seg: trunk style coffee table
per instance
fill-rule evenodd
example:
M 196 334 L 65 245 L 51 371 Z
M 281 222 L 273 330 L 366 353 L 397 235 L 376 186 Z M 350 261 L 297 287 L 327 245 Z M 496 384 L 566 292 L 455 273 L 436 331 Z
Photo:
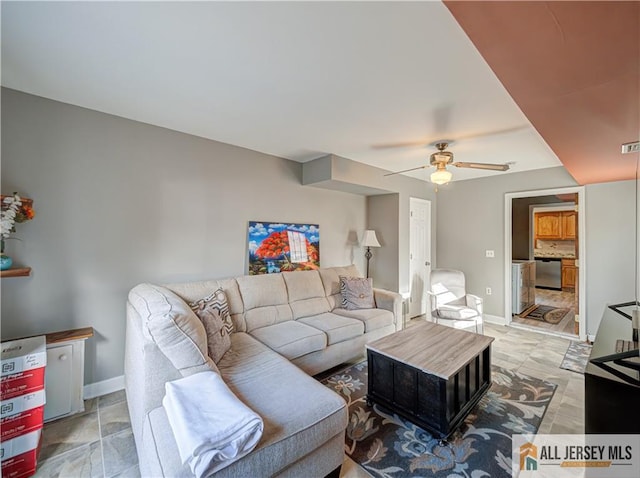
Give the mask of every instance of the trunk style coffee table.
M 437 438 L 444 440 L 453 433 L 491 385 L 490 349 L 493 338 L 424 321 L 414 326 L 392 334 L 370 343 L 366 346 L 368 365 L 368 385 L 367 404 L 376 403 L 402 416 L 413 423 L 433 433 Z

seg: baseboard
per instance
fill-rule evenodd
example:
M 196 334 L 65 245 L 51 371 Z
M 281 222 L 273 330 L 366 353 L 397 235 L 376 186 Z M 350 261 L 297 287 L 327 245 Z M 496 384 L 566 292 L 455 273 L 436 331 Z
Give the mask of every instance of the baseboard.
M 486 322 L 498 325 L 504 325 L 504 326 L 508 325 L 507 321 L 504 317 L 488 314 L 483 314 L 483 320 Z
M 83 396 L 85 400 L 108 394 L 114 392 L 124 389 L 124 375 L 123 375 L 95 383 L 85 385 L 83 389 Z

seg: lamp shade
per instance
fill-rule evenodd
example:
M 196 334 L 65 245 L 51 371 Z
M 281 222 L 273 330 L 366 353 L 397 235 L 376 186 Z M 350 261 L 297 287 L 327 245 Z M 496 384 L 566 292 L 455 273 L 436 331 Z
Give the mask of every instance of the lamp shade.
M 430 174 L 430 178 L 431 182 L 439 185 L 443 185 L 449 183 L 452 178 L 452 173 L 445 169 L 439 169 Z
M 380 243 L 379 243 L 374 230 L 365 230 L 361 243 L 361 246 L 368 247 L 381 247 Z

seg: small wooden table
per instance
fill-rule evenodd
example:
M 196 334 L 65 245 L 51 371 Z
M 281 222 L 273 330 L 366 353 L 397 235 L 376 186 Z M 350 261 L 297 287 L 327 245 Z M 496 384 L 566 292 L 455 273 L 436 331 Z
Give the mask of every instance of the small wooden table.
M 446 439 L 461 423 L 491 385 L 490 349 L 493 338 L 425 321 L 409 328 L 382 338 L 367 345 L 368 373 L 368 385 L 367 404 L 374 402 L 404 417 L 413 423 L 432 432 L 437 438 Z

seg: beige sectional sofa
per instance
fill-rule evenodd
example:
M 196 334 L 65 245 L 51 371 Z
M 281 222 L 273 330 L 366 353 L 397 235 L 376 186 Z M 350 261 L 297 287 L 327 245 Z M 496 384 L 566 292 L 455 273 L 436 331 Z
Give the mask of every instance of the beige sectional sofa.
M 165 285 L 140 284 L 130 291 L 127 307 L 127 328 L 125 354 L 125 387 L 142 476 L 192 476 L 190 468 L 181 463 L 173 433 L 162 404 L 166 383 L 204 370 L 217 370 L 235 396 L 264 419 L 264 430 L 261 440 L 252 452 L 218 472 L 216 476 L 232 477 L 245 476 L 325 476 L 339 469 L 344 457 L 344 433 L 348 417 L 344 400 L 310 376 L 364 354 L 364 344 L 402 328 L 401 295 L 374 288 L 376 308 L 349 310 L 341 308 L 340 276 L 361 276 L 354 265 L 314 270 Z M 231 348 L 215 365 L 207 355 L 206 331 L 187 304 L 205 297 L 221 287 L 226 295 L 235 330 L 231 335 Z

